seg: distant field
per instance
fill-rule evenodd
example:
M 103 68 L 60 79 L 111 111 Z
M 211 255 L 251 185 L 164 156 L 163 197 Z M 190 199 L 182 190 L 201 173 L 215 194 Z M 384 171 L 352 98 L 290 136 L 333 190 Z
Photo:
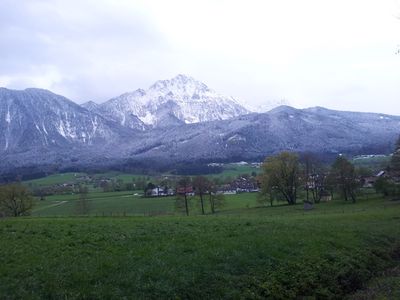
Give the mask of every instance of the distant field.
M 223 168 L 223 172 L 222 173 L 209 175 L 209 176 L 214 177 L 230 177 L 235 178 L 241 175 L 246 174 L 251 174 L 254 172 L 258 174 L 260 172 L 260 168 L 256 168 L 248 164 L 249 165 L 240 165 L 233 163 L 229 164 L 225 164 Z
M 102 188 L 95 188 L 90 184 L 88 185 L 89 191 L 88 198 L 90 206 L 90 215 L 98 216 L 107 215 L 130 215 L 135 216 L 161 214 L 179 214 L 175 208 L 175 197 L 157 198 L 142 198 L 143 191 L 102 192 Z M 75 206 L 79 195 L 71 193 L 72 194 L 55 195 L 45 197 L 45 200 L 37 201 L 33 213 L 34 216 L 71 216 L 76 214 Z M 47 177 L 23 182 L 29 187 L 43 187 L 67 183 L 80 183 L 79 179 L 89 174 L 84 173 L 64 173 L 51 175 Z M 260 170 L 249 165 L 227 164 L 224 167 L 224 172 L 219 174 L 206 175 L 210 177 L 229 178 L 233 179 L 240 175 L 249 174 Z M 226 196 L 227 201 L 224 209 L 227 210 L 237 208 L 253 207 L 257 205 L 256 200 L 256 194 L 246 195 L 230 195 Z M 121 180 L 125 183 L 132 182 L 132 180 L 144 179 L 149 182 L 156 182 L 156 178 L 151 176 L 146 175 L 130 174 L 118 172 L 109 172 L 90 175 L 95 178 L 107 178 L 115 180 Z M 198 214 L 200 210 L 198 198 L 194 198 L 190 200 L 191 208 L 192 214 Z M 208 204 L 206 208 L 208 213 Z
M 112 192 L 108 193 L 100 192 L 88 193 L 88 198 L 90 205 L 90 215 L 96 216 L 108 215 L 132 215 L 181 214 L 175 210 L 175 197 L 147 198 L 132 195 L 137 192 Z M 33 216 L 72 216 L 76 214 L 74 210 L 79 195 L 57 195 L 48 197 L 43 201 L 37 200 L 36 205 L 33 211 Z M 222 210 L 228 210 L 232 209 L 253 207 L 257 206 L 257 193 L 248 194 L 225 195 L 226 203 Z M 198 197 L 190 197 L 191 210 L 191 214 L 200 214 L 200 209 Z M 206 197 L 206 212 L 209 212 L 208 197 Z
M 72 172 L 68 173 L 63 173 L 50 175 L 46 177 L 37 179 L 29 180 L 24 181 L 25 184 L 32 186 L 50 186 L 50 185 L 67 183 L 76 181 L 76 179 L 83 176 L 88 175 L 87 173 L 77 173 Z M 105 173 L 100 173 L 89 175 L 95 178 L 108 178 L 116 180 L 121 180 L 126 183 L 131 182 L 133 180 L 144 179 L 149 181 L 154 180 L 155 177 L 166 176 L 170 175 L 169 173 L 156 175 L 136 174 L 117 172 L 107 172 Z M 250 174 L 254 172 L 259 173 L 261 170 L 250 165 L 241 165 L 232 163 L 230 164 L 225 164 L 223 167 L 223 172 L 216 174 L 203 174 L 212 177 L 219 177 L 224 178 L 228 177 L 235 178 L 238 176 L 245 174 Z
M 244 196 L 230 197 L 231 207 L 216 215 L 196 216 L 52 218 L 19 218 L 0 221 L 0 294 L 7 299 L 88 299 L 109 298 L 158 299 L 162 298 L 191 299 L 239 298 L 262 299 L 266 298 L 289 299 L 306 297 L 317 298 L 341 299 L 367 284 L 369 279 L 380 275 L 382 270 L 396 268 L 396 263 L 392 257 L 400 248 L 400 201 L 386 201 L 373 193 L 353 204 L 348 204 L 339 199 L 317 205 L 314 210 L 305 212 L 301 205 L 245 208 Z M 378 295 L 391 297 L 390 290 L 380 291 Z M 161 202 L 167 199 L 153 199 Z
M 373 170 L 385 170 L 388 165 L 390 161 L 391 157 L 392 156 L 386 155 L 369 155 L 367 156 L 359 156 L 352 158 L 352 162 L 355 166 L 369 168 Z
M 76 178 L 82 175 L 86 175 L 83 173 L 63 173 L 59 174 L 56 174 L 52 175 L 42 178 L 32 180 L 24 181 L 25 184 L 29 185 L 44 186 L 48 186 L 58 184 L 62 184 L 68 182 L 74 181 Z

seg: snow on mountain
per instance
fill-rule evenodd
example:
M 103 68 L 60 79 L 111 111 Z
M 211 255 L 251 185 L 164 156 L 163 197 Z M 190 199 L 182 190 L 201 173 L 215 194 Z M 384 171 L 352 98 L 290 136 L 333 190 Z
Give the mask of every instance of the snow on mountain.
M 306 109 L 297 109 L 287 106 L 280 106 L 266 113 L 255 113 L 243 115 L 227 120 L 186 124 L 169 113 L 176 106 L 175 102 L 167 102 L 162 109 L 161 118 L 179 126 L 158 127 L 140 131 L 135 131 L 105 119 L 71 102 L 65 98 L 43 90 L 32 89 L 21 91 L 14 91 L 0 88 L 0 151 L 2 159 L 0 163 L 0 172 L 12 172 L 15 168 L 35 165 L 44 167 L 57 165 L 61 168 L 77 168 L 117 166 L 126 166 L 158 167 L 162 164 L 170 167 L 179 162 L 216 161 L 260 160 L 271 154 L 286 150 L 300 152 L 310 151 L 318 154 L 335 156 L 339 153 L 357 154 L 388 153 L 399 135 L 400 117 L 380 114 L 335 111 L 318 107 Z
M 96 103 L 92 101 L 88 101 L 80 105 L 90 111 L 94 112 L 99 108 L 99 104 Z
M 221 95 L 207 87 L 204 83 L 198 81 L 191 77 L 183 75 L 179 75 L 169 80 L 161 80 L 156 82 L 146 90 L 140 89 L 130 93 L 126 93 L 101 104 L 97 112 L 125 126 L 133 127 L 137 127 L 137 120 L 132 120 L 135 116 L 144 124 L 153 127 L 160 127 L 180 124 L 188 124 L 218 120 L 226 120 L 241 115 L 249 113 L 249 111 L 236 100 L 234 98 Z
M 34 147 L 46 147 L 63 146 L 73 144 L 90 145 L 99 141 L 112 140 L 112 138 L 119 130 L 119 124 L 112 124 L 100 116 L 92 113 L 64 97 L 55 94 L 49 91 L 40 89 L 11 90 L 4 88 L 0 88 L 0 152 L 5 151 L 20 151 Z
M 273 109 L 283 105 L 286 106 L 290 106 L 290 102 L 288 100 L 284 99 L 279 99 L 281 100 L 270 100 L 266 101 L 261 104 L 255 106 L 249 107 L 249 110 L 253 112 L 262 113 L 268 112 Z

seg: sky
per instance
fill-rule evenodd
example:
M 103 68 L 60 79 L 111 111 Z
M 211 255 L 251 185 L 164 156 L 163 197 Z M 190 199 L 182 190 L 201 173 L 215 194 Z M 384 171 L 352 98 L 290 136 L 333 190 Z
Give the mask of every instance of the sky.
M 395 54 L 400 48 L 400 0 L 263 0 L 185 0 L 146 0 L 0 0 L 0 86 L 15 89 L 31 87 L 44 88 L 65 96 L 78 103 L 91 100 L 100 103 L 125 92 L 148 87 L 157 80 L 171 78 L 179 74 L 187 74 L 203 82 L 216 91 L 236 98 L 249 105 L 255 106 L 283 99 L 297 108 L 319 106 L 342 110 L 365 111 L 400 115 L 400 54 Z

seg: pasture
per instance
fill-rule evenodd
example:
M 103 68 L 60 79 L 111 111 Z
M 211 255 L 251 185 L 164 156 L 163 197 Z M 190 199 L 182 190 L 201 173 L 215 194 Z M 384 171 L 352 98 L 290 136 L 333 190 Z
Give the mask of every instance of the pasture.
M 127 298 L 131 299 L 188 298 L 194 299 L 215 298 L 246 298 L 259 299 L 267 297 L 282 299 L 305 297 L 340 299 L 368 285 L 368 280 L 397 265 L 400 246 L 400 202 L 386 200 L 371 194 L 361 199 L 355 204 L 349 204 L 339 200 L 319 204 L 311 211 L 304 211 L 301 205 L 292 206 L 256 207 L 255 198 L 251 200 L 254 206 L 245 206 L 244 198 L 253 194 L 244 194 L 227 198 L 228 205 L 216 215 L 136 217 L 64 217 L 66 206 L 58 205 L 50 215 L 59 217 L 31 217 L 0 220 L 0 295 L 13 299 L 28 298 L 32 299 L 55 298 L 79 299 L 84 298 Z M 139 199 L 135 201 L 166 201 L 167 197 L 155 199 Z M 99 208 L 103 200 L 97 199 Z
M 181 214 L 175 207 L 176 197 L 142 198 L 140 191 L 124 192 L 90 192 L 88 195 L 88 201 L 90 209 L 89 215 L 94 216 L 135 216 L 164 215 Z M 72 216 L 76 215 L 75 208 L 79 195 L 76 194 L 72 195 L 57 195 L 46 197 L 46 200 L 36 200 L 36 205 L 32 213 L 35 216 Z M 248 208 L 258 206 L 256 193 L 245 193 L 247 194 L 225 195 L 225 204 L 223 210 L 229 210 L 241 208 Z M 190 213 L 196 215 L 200 213 L 200 203 L 198 197 L 189 197 L 190 207 Z M 206 212 L 209 213 L 208 196 L 205 197 L 206 207 Z

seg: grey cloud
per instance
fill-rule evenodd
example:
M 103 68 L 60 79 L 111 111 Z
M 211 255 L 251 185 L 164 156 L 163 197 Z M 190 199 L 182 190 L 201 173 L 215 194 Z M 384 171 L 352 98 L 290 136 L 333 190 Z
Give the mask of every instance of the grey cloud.
M 10 76 L 16 78 L 12 83 L 12 87 L 21 88 L 25 81 L 17 78 L 20 76 L 41 76 L 41 72 L 49 68 L 57 70 L 64 78 L 53 87 L 65 91 L 71 90 L 68 94 L 76 96 L 82 99 L 100 94 L 88 91 L 90 87 L 104 88 L 104 81 L 109 80 L 110 73 L 118 77 L 114 72 L 118 72 L 122 65 L 126 67 L 139 64 L 143 61 L 143 56 L 155 49 L 159 51 L 168 47 L 163 37 L 154 26 L 138 13 L 131 11 L 118 14 L 112 12 L 117 8 L 98 5 L 97 1 L 90 1 L 78 6 L 76 1 L 63 2 L 57 1 L 9 1 L 5 0 L 0 3 L 0 33 L 1 37 L 0 58 L 0 76 Z M 103 64 L 107 65 L 106 69 L 97 68 Z M 119 80 L 132 81 L 131 77 Z M 63 9 L 69 12 L 65 16 Z M 78 17 L 71 15 L 75 11 Z M 99 81 L 100 85 L 93 83 Z

